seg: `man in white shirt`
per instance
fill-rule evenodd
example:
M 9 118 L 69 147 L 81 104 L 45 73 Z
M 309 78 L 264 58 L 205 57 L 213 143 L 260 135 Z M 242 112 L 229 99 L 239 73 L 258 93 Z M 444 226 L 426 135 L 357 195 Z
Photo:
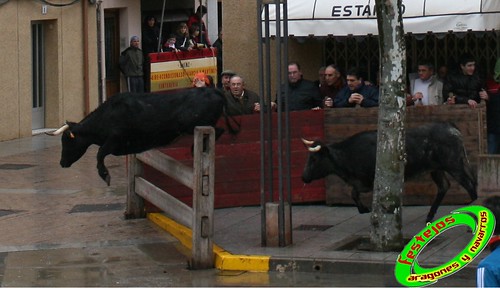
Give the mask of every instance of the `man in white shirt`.
M 443 84 L 434 74 L 434 70 L 433 65 L 429 62 L 423 61 L 418 64 L 418 74 L 413 73 L 409 75 L 410 81 L 410 95 L 406 98 L 410 105 L 430 105 L 438 105 L 443 104 L 443 96 L 442 94 Z

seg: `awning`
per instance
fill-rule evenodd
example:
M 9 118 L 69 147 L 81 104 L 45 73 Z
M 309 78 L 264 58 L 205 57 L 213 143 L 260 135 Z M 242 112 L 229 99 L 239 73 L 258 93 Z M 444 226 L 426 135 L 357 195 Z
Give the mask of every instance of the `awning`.
M 375 5 L 375 0 L 288 0 L 288 34 L 298 37 L 307 36 L 336 36 L 378 34 Z M 500 30 L 500 0 L 403 0 L 403 24 L 405 33 L 411 32 L 417 34 L 431 32 L 436 33 L 474 31 Z M 270 23 L 271 35 L 276 35 L 275 22 L 276 17 L 275 6 L 270 4 L 270 19 L 275 20 Z M 261 17 L 264 21 L 264 11 Z

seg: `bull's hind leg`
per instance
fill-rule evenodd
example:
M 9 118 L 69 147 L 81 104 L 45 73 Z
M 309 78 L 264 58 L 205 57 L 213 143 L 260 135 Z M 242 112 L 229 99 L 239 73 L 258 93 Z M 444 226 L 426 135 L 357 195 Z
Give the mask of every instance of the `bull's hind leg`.
M 355 188 L 353 188 L 351 192 L 351 196 L 357 207 L 360 214 L 369 213 L 370 211 L 370 209 L 363 205 L 363 204 L 360 199 L 360 191 Z
M 226 131 L 222 128 L 218 127 L 214 126 L 215 134 L 215 140 L 216 140 Z
M 430 173 L 433 180 L 436 184 L 438 189 L 436 197 L 431 207 L 426 219 L 426 222 L 431 222 L 435 215 L 437 211 L 437 210 L 450 186 L 450 183 L 446 176 L 444 171 L 440 170 L 437 170 Z
M 447 172 L 467 191 L 471 199 L 471 203 L 477 199 L 477 178 L 471 167 L 467 163 L 458 167 L 453 167 L 453 169 L 449 169 Z

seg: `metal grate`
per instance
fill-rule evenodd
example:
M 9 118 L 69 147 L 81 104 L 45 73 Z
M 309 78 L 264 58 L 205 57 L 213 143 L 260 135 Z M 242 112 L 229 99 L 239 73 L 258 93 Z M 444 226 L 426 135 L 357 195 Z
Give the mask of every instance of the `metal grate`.
M 306 231 L 324 231 L 334 226 L 332 225 L 301 225 L 297 227 L 293 230 Z
M 99 212 L 119 210 L 125 209 L 124 208 L 124 204 L 120 203 L 112 203 L 108 204 L 79 204 L 74 206 L 68 213 L 80 213 Z
M 0 170 L 19 170 L 33 167 L 36 165 L 26 164 L 19 164 L 7 163 L 5 164 L 1 164 L 0 166 Z
M 500 56 L 500 33 L 493 31 L 486 31 L 484 32 L 450 33 L 442 34 L 433 34 L 433 33 L 414 35 L 406 34 L 407 73 L 416 72 L 417 62 L 422 59 L 429 59 L 435 66 L 436 71 L 443 64 L 457 68 L 456 62 L 462 53 L 467 52 L 474 56 L 478 65 L 478 72 L 481 77 L 485 78 L 486 75 L 492 75 L 496 59 Z M 376 74 L 379 68 L 379 57 L 378 36 L 374 35 L 368 35 L 366 36 L 355 36 L 327 38 L 325 42 L 325 63 L 328 64 L 334 63 L 344 72 L 351 67 L 356 66 L 362 69 L 367 75 L 367 80 L 376 81 Z

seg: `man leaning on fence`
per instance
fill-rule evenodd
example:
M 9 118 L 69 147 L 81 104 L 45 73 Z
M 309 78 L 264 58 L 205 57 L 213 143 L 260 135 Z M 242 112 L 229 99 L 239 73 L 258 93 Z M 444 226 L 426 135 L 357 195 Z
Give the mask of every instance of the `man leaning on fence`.
M 442 95 L 443 83 L 439 80 L 438 80 L 434 72 L 434 68 L 433 64 L 425 60 L 423 60 L 418 63 L 417 73 L 412 73 L 409 75 L 410 85 L 409 89 L 410 93 L 407 97 L 407 104 L 419 106 L 420 105 L 439 105 L 443 103 L 443 93 Z
M 362 72 L 356 68 L 351 68 L 346 74 L 347 86 L 341 89 L 337 95 L 334 100 L 334 107 L 354 107 L 358 106 L 363 107 L 371 107 L 378 106 L 379 94 L 378 89 L 370 85 L 366 85 L 364 79 Z

